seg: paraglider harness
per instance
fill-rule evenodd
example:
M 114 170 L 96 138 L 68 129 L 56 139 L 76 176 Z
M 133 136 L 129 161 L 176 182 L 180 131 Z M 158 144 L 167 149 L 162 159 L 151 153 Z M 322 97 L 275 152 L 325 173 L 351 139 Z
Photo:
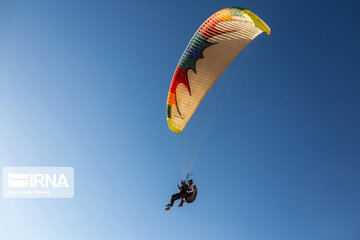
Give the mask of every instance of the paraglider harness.
M 191 203 L 194 202 L 197 196 L 197 189 L 196 185 L 191 184 L 192 188 L 193 186 L 193 190 L 192 192 L 187 194 L 185 198 L 185 202 L 187 203 Z M 194 180 L 190 179 L 188 181 L 189 176 L 193 174 L 189 173 L 188 173 L 186 178 L 185 181 L 189 182 L 190 180 L 192 181 Z M 188 188 L 189 190 L 190 185 Z

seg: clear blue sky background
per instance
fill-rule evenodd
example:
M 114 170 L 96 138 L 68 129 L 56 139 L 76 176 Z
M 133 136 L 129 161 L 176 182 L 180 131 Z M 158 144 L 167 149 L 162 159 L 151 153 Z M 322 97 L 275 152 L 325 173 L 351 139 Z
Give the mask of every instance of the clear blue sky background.
M 0 1 L 0 166 L 71 166 L 75 168 L 75 199 L 0 199 L 0 240 L 94 239 L 185 239 L 304 240 L 360 240 L 360 139 L 359 20 L 360 5 L 354 1 L 225 1 L 183 1 Z M 270 37 L 263 34 L 252 42 L 245 59 L 221 110 L 201 155 L 193 170 L 199 189 L 198 200 L 193 204 L 166 212 L 163 208 L 182 176 L 173 134 L 168 130 L 165 113 L 167 94 L 171 78 L 180 56 L 194 32 L 203 21 L 216 11 L 229 6 L 243 6 L 258 14 L 273 29 Z M 236 69 L 232 65 L 229 74 Z

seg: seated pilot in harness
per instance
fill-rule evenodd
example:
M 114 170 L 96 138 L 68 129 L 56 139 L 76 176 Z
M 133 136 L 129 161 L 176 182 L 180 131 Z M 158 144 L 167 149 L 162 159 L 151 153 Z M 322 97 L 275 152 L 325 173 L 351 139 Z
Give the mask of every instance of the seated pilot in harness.
M 188 182 L 188 184 L 187 185 L 185 180 L 182 180 L 181 182 L 181 186 L 177 185 L 179 189 L 179 193 L 174 194 L 172 195 L 170 203 L 166 205 L 166 206 L 165 210 L 168 211 L 173 205 L 176 200 L 181 199 L 181 201 L 179 205 L 177 206 L 181 207 L 183 206 L 184 200 L 184 198 L 187 203 L 190 203 L 194 201 L 196 199 L 197 191 L 196 185 L 193 185 L 193 181 L 191 178 Z

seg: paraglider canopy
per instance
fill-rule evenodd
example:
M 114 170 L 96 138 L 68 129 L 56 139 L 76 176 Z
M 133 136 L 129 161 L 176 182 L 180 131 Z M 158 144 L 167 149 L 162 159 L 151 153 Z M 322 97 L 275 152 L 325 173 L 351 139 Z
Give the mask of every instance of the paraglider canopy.
M 180 59 L 173 76 L 169 91 L 167 103 L 167 119 L 170 130 L 176 133 L 181 133 L 204 97 L 220 76 L 235 58 L 245 47 L 249 43 L 261 33 L 265 32 L 270 35 L 270 29 L 266 23 L 258 16 L 245 8 L 235 7 L 220 10 L 208 18 L 195 33 Z

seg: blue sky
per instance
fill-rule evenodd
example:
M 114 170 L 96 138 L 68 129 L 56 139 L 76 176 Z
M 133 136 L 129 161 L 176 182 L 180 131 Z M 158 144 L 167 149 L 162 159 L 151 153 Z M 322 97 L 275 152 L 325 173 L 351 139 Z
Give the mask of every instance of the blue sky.
M 359 45 L 360 29 L 358 25 L 360 5 L 354 1 L 262 1 L 34 1 L 0 1 L 0 166 L 70 166 L 75 168 L 75 199 L 0 199 L 0 239 L 184 239 L 192 239 L 303 240 L 360 239 L 360 174 L 360 116 Z M 229 6 L 242 6 L 258 14 L 273 29 L 270 36 L 262 34 L 247 47 L 245 57 L 241 57 L 223 74 L 222 81 L 235 75 L 229 91 L 193 170 L 199 190 L 198 201 L 181 209 L 176 207 L 169 212 L 162 211 L 182 175 L 175 134 L 169 132 L 166 121 L 166 100 L 171 78 L 181 54 L 198 26 L 214 12 Z M 209 104 L 218 100 L 209 96 Z

